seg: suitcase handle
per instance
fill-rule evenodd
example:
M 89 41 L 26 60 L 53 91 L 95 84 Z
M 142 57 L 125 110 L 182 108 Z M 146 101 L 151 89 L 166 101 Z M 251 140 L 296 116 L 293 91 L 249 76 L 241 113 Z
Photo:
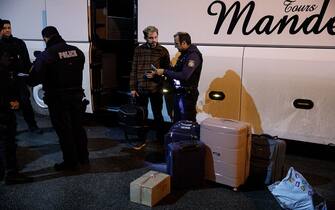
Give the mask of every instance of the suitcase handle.
M 195 141 L 195 140 L 198 140 L 198 136 L 197 135 L 190 135 L 191 136 L 191 140 L 194 140 Z M 174 134 L 174 133 L 176 133 L 176 132 L 170 132 L 170 137 L 171 139 L 174 139 L 172 138 Z M 177 132 L 177 133 L 179 133 Z
M 191 128 L 191 126 L 185 125 L 182 124 L 180 127 L 180 128 L 190 130 Z
M 190 142 L 184 143 L 185 142 L 181 143 L 180 148 L 181 146 L 181 149 L 185 151 L 192 150 L 199 147 L 199 145 L 194 143 L 188 143 Z
M 190 129 L 196 125 L 196 123 L 192 121 L 187 120 L 185 121 L 180 121 L 176 123 L 179 124 L 181 128 L 186 129 Z
M 275 140 L 278 139 L 278 136 L 274 136 L 267 134 L 261 134 L 257 136 L 262 137 L 273 139 Z
M 266 138 L 273 139 L 278 139 L 278 136 L 271 136 L 270 134 L 264 133 L 258 136 L 262 136 Z

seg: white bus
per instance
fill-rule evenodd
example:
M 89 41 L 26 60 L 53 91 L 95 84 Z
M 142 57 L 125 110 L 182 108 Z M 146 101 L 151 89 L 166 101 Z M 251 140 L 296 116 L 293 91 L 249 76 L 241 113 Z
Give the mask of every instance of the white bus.
M 181 1 L 171 0 L 51 0 L 14 0 L 8 1 L 0 0 L 0 18 L 11 19 L 14 35 L 25 40 L 31 53 L 44 48 L 40 33 L 41 29 L 48 24 L 56 26 L 65 40 L 79 47 L 85 52 L 86 58 L 83 86 L 87 98 L 90 102 L 86 112 L 116 111 L 118 106 L 126 101 L 125 93 L 129 91 L 128 83 L 133 49 L 139 43 L 144 42 L 142 31 L 147 25 L 156 25 L 159 29 L 159 41 L 168 48 L 172 59 L 177 53 L 173 43 L 173 34 L 179 31 L 189 32 L 193 42 L 198 46 L 204 57 L 203 69 L 199 85 L 200 94 L 197 105 L 197 118 L 199 122 L 208 116 L 236 119 L 251 123 L 254 133 L 268 133 L 282 138 L 328 145 L 335 145 L 335 109 L 335 47 L 335 0 L 329 0 L 238 0 L 185 0 Z M 40 91 L 35 87 L 34 99 L 40 107 L 44 106 L 41 100 Z M 166 109 L 164 109 L 165 119 L 169 119 Z

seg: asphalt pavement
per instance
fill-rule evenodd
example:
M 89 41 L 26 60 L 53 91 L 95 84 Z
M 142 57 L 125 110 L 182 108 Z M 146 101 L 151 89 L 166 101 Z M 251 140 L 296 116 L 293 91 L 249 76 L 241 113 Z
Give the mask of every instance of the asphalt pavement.
M 21 172 L 35 179 L 32 183 L 9 185 L 0 184 L 0 209 L 21 209 L 30 210 L 46 209 L 50 210 L 56 209 L 152 209 L 129 201 L 129 183 L 153 168 L 161 165 L 147 159 L 152 155 L 157 154 L 162 148 L 155 142 L 153 130 L 149 132 L 148 138 L 145 146 L 137 150 L 132 148 L 125 140 L 122 129 L 117 126 L 99 122 L 92 119 L 86 121 L 85 126 L 89 139 L 88 145 L 90 154 L 90 167 L 84 168 L 74 172 L 56 172 L 53 168 L 54 164 L 62 161 L 60 149 L 56 135 L 51 125 L 49 118 L 44 116 L 37 116 L 38 125 L 42 128 L 44 134 L 35 134 L 28 131 L 21 115 L 18 115 L 18 133 L 17 137 L 18 143 L 18 160 Z M 235 192 L 229 187 L 213 183 L 206 183 L 201 188 L 178 191 L 174 191 L 156 205 L 153 209 L 270 209 L 281 209 L 277 202 L 269 191 L 265 188 L 255 188 L 248 186 L 241 187 L 239 191 Z M 295 142 L 288 144 L 285 166 L 287 170 L 291 165 L 302 174 L 314 188 L 319 193 L 327 200 L 328 209 L 335 209 L 335 171 L 334 148 Z

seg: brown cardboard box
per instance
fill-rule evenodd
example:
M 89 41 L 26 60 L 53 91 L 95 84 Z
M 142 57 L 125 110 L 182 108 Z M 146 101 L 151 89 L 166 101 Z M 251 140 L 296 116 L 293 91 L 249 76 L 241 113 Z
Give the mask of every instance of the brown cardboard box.
M 149 206 L 152 206 L 159 202 L 160 200 L 170 193 L 170 176 L 166 174 L 155 171 L 149 171 L 147 173 L 130 183 L 130 199 L 131 201 Z

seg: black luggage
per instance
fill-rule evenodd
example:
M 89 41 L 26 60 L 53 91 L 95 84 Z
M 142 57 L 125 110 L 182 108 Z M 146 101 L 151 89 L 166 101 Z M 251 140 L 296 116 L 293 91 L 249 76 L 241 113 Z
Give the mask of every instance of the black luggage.
M 272 136 L 267 134 L 263 134 L 259 135 L 253 135 L 252 138 L 251 154 L 250 165 L 250 175 L 249 179 L 253 184 L 269 185 L 273 183 L 282 179 L 285 173 L 284 169 L 284 165 L 286 149 L 286 142 L 277 138 L 276 136 Z
M 179 142 L 168 143 L 167 171 L 167 172 L 171 177 L 171 183 L 173 188 L 177 188 L 179 189 L 193 187 L 199 187 L 203 182 L 204 178 L 205 150 L 205 146 L 203 142 L 197 141 L 179 141 Z
M 172 142 L 185 141 L 197 141 L 199 140 L 200 132 L 200 125 L 196 122 L 184 120 L 176 122 L 173 126 L 172 126 L 167 134 L 165 134 L 164 141 L 165 148 L 167 148 L 167 145 Z
M 144 107 L 137 105 L 135 99 L 131 99 L 129 104 L 122 105 L 119 109 L 118 114 L 118 122 L 121 127 L 124 131 L 126 141 L 132 145 L 133 146 L 138 146 L 139 143 L 142 144 L 145 142 L 146 134 L 148 130 L 147 121 L 147 109 Z M 136 136 L 136 138 L 131 140 L 130 136 Z

